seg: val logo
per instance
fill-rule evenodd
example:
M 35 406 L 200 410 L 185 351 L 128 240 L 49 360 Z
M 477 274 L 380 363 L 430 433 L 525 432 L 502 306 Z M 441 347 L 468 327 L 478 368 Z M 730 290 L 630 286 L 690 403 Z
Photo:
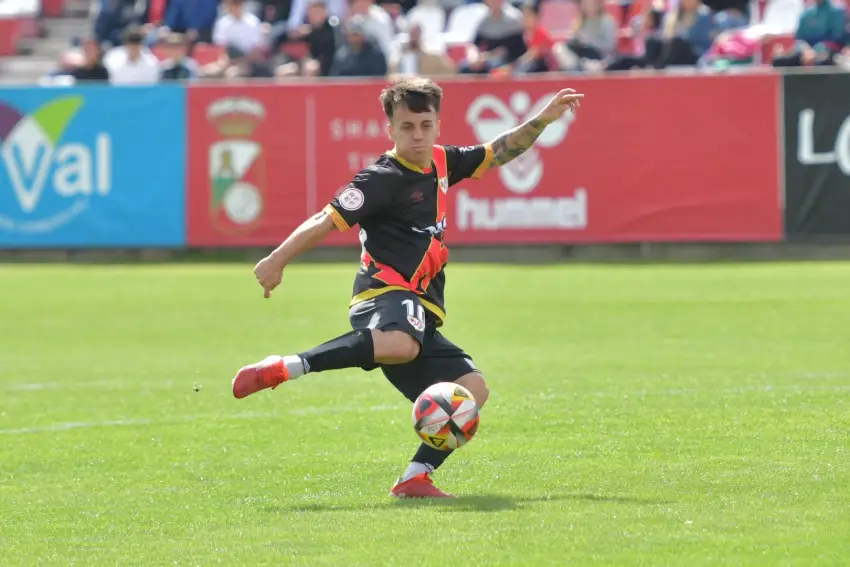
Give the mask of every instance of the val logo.
M 0 208 L 0 228 L 15 232 L 38 233 L 50 232 L 66 224 L 85 210 L 94 196 L 105 197 L 110 193 L 112 182 L 111 159 L 111 137 L 103 132 L 95 134 L 92 139 L 68 139 L 68 131 L 85 102 L 83 96 L 75 95 L 55 99 L 26 114 L 4 102 L 0 102 L 0 193 L 12 192 L 16 206 Z M 2 202 L 9 202 L 1 194 Z

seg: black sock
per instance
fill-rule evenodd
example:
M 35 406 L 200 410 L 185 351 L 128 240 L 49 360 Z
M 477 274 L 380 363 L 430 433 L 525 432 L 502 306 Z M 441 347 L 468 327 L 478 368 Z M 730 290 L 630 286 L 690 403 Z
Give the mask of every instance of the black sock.
M 320 372 L 330 370 L 357 367 L 371 370 L 374 366 L 374 348 L 372 334 L 370 329 L 353 331 L 322 344 L 308 351 L 298 355 L 304 363 L 306 372 Z
M 433 471 L 440 467 L 446 459 L 451 455 L 452 451 L 447 451 L 439 450 L 422 443 L 411 461 L 421 463 L 431 466 Z

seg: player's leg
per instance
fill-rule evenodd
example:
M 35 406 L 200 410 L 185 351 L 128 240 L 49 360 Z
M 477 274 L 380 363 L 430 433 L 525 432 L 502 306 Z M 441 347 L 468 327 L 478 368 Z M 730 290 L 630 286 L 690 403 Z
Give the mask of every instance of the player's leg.
M 484 376 L 475 366 L 470 356 L 435 329 L 429 329 L 425 336 L 421 356 L 412 362 L 404 365 L 383 368 L 384 373 L 393 384 L 412 402 L 428 387 L 439 382 L 455 382 L 469 389 L 479 407 L 483 407 L 489 397 L 489 390 Z M 422 497 L 451 496 L 432 487 L 430 475 L 444 463 L 453 451 L 438 450 L 422 442 L 403 475 L 393 488 L 391 495 L 403 497 Z
M 243 367 L 233 380 L 233 393 L 236 398 L 242 398 L 267 388 L 275 388 L 282 383 L 305 374 L 347 368 L 359 368 L 371 370 L 382 364 L 403 364 L 414 360 L 420 352 L 424 321 L 421 329 L 415 329 L 407 319 L 407 309 L 403 302 L 417 300 L 414 293 L 395 290 L 354 306 L 350 314 L 353 330 L 303 353 L 284 356 L 272 355 L 259 362 Z

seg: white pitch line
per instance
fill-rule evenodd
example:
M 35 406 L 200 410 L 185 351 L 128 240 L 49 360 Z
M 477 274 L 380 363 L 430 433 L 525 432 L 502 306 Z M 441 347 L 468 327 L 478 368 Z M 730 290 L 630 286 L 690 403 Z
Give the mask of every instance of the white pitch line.
M 377 405 L 372 407 L 354 406 L 324 406 L 307 407 L 277 412 L 245 412 L 237 414 L 191 415 L 173 419 L 129 419 L 111 420 L 96 422 L 68 422 L 42 426 L 11 429 L 0 429 L 0 435 L 11 435 L 53 432 L 62 432 L 76 429 L 108 427 L 120 427 L 146 425 L 180 424 L 214 420 L 218 421 L 224 420 L 270 419 L 287 415 L 294 416 L 343 413 L 365 411 L 370 412 L 404 410 L 402 405 Z

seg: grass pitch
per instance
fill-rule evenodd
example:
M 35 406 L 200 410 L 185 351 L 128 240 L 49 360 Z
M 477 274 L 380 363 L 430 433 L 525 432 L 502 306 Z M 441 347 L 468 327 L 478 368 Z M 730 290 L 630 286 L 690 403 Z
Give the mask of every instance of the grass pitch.
M 579 267 L 448 266 L 448 336 L 466 349 L 487 374 L 493 392 L 476 439 L 453 456 L 435 477 L 440 486 L 459 495 L 455 502 L 394 502 L 387 492 L 417 447 L 408 404 L 377 372 L 318 373 L 242 401 L 231 399 L 230 380 L 237 367 L 270 354 L 297 352 L 348 330 L 346 310 L 355 266 L 292 266 L 272 300 L 264 300 L 248 266 L 0 266 L 0 565 L 346 565 L 661 565 L 848 565 L 850 549 L 850 264 Z

